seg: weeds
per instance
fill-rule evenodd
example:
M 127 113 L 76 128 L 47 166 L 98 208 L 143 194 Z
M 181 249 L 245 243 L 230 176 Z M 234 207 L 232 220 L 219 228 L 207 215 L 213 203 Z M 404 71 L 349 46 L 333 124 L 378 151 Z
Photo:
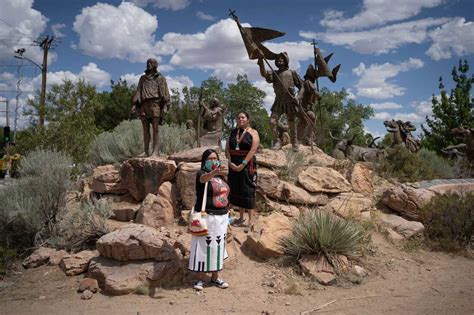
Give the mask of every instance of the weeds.
M 285 151 L 286 159 L 286 163 L 284 167 L 278 169 L 277 173 L 280 178 L 285 180 L 294 181 L 296 180 L 298 175 L 301 171 L 305 163 L 304 154 L 301 152 L 296 152 L 292 150 Z

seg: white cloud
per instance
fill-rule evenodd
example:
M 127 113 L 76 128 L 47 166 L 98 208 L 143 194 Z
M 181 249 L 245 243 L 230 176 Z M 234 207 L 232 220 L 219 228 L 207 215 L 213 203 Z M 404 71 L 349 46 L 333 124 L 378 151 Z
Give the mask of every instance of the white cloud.
M 150 5 L 150 4 L 159 9 L 173 10 L 174 11 L 183 9 L 187 7 L 191 2 L 190 0 L 131 0 L 131 2 L 138 6 L 143 7 Z
M 131 3 L 127 2 L 123 2 L 117 7 L 103 3 L 98 3 L 90 7 L 83 8 L 81 14 L 77 15 L 72 28 L 79 34 L 80 39 L 77 47 L 82 50 L 85 54 L 99 58 L 115 58 L 128 60 L 134 62 L 144 62 L 150 57 L 156 57 L 159 61 L 158 55 L 161 51 L 155 51 L 154 47 L 155 43 L 154 33 L 158 26 L 157 18 Z
M 168 51 L 172 50 L 171 55 L 170 64 L 190 69 L 198 69 L 206 71 L 212 71 L 212 74 L 226 81 L 234 80 L 237 74 L 241 74 L 246 73 L 250 80 L 255 80 L 260 79 L 260 77 L 256 60 L 249 60 L 242 39 L 235 22 L 229 18 L 218 22 L 210 26 L 203 33 L 190 34 L 168 33 L 164 35 L 161 41 L 155 47 L 165 47 Z M 295 69 L 299 69 L 302 61 L 313 58 L 313 53 L 311 48 L 307 42 L 286 42 L 282 43 L 267 43 L 266 46 L 273 51 L 277 53 L 283 51 L 287 51 L 290 57 L 290 68 Z
M 464 18 L 456 18 L 430 32 L 429 36 L 433 42 L 429 49 L 425 53 L 435 60 L 446 59 L 451 58 L 453 54 L 459 56 L 468 55 L 474 53 L 474 22 L 466 22 Z
M 126 81 L 128 85 L 132 85 L 133 84 L 137 85 L 140 77 L 143 74 L 138 74 L 128 73 L 123 75 L 122 76 L 121 74 L 120 79 Z
M 380 120 L 386 120 L 391 119 L 392 116 L 393 118 L 393 114 L 391 114 L 387 112 L 378 112 L 380 113 L 375 113 L 373 117 L 373 119 Z
M 300 31 L 299 35 L 307 39 L 317 38 L 327 43 L 340 46 L 344 46 L 359 53 L 366 54 L 384 54 L 394 51 L 403 45 L 412 44 L 420 44 L 429 40 L 429 30 L 434 27 L 442 25 L 452 20 L 448 18 L 427 18 L 414 21 L 406 22 L 382 27 L 369 30 L 360 31 L 340 32 L 331 30 L 327 32 L 316 32 Z
M 382 99 L 391 98 L 395 96 L 400 96 L 405 94 L 405 88 L 402 87 L 387 81 L 387 80 L 396 76 L 401 72 L 404 72 L 422 67 L 425 64 L 420 59 L 410 58 L 409 60 L 398 64 L 385 63 L 380 65 L 374 63 L 367 68 L 364 63 L 360 63 L 359 66 L 353 69 L 353 73 L 361 79 L 356 83 L 357 95 L 359 96 L 377 99 Z
M 21 1 L 15 0 L 2 0 L 0 14 L 0 61 L 13 60 L 13 53 L 16 49 L 23 48 L 27 48 L 24 56 L 33 60 L 37 63 L 41 64 L 43 55 L 41 49 L 36 46 L 31 46 L 34 40 L 45 31 L 48 19 L 38 11 L 32 8 L 33 0 L 25 0 Z M 48 62 L 50 63 L 55 60 L 56 54 L 52 51 L 49 55 Z
M 364 0 L 361 12 L 350 18 L 345 18 L 343 12 L 334 10 L 330 10 L 325 12 L 320 24 L 325 27 L 337 30 L 354 29 L 358 29 L 386 24 L 390 22 L 399 21 L 415 16 L 420 13 L 422 9 L 435 7 L 445 1 L 443 0 L 399 0 L 395 1 L 391 0 Z
M 372 103 L 368 105 L 373 108 L 375 110 L 380 110 L 393 109 L 397 109 L 402 108 L 402 105 L 398 104 L 394 102 L 385 102 L 381 103 Z
M 51 27 L 51 29 L 55 37 L 60 38 L 65 37 L 65 34 L 61 32 L 61 28 L 62 29 L 67 25 L 63 24 L 53 24 Z
M 395 115 L 387 112 L 381 112 L 375 114 L 372 119 L 379 120 L 389 120 L 393 119 L 398 120 L 415 122 L 417 123 L 426 121 L 425 120 L 425 118 L 416 113 L 396 113 Z
M 47 77 L 47 86 L 49 87 L 54 84 L 62 84 L 65 80 L 69 80 L 76 83 L 79 79 L 83 79 L 85 82 L 95 86 L 99 88 L 102 88 L 110 85 L 111 75 L 105 71 L 98 68 L 96 64 L 90 63 L 87 65 L 82 67 L 81 71 L 77 74 L 67 71 L 48 72 Z M 41 74 L 32 80 L 32 84 L 34 88 L 39 89 L 41 84 Z
M 197 17 L 202 20 L 207 21 L 214 21 L 216 18 L 213 16 L 205 13 L 201 11 L 198 11 L 196 14 Z

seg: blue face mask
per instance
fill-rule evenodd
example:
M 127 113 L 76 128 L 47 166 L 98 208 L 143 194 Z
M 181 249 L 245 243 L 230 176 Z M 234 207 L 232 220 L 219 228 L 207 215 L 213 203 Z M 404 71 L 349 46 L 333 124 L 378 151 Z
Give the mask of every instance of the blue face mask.
M 220 161 L 216 160 L 207 160 L 205 163 L 205 170 L 210 172 L 220 167 Z

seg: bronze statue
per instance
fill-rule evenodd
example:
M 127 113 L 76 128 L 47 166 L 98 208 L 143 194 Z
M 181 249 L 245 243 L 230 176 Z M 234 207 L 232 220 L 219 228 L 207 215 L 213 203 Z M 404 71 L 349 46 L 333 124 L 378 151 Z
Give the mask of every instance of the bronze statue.
M 388 132 L 392 132 L 394 137 L 392 145 L 404 144 L 410 152 L 415 153 L 420 150 L 421 146 L 420 141 L 415 139 L 411 133 L 411 131 L 415 131 L 416 127 L 409 121 L 404 122 L 400 120 L 396 121 L 393 119 L 389 121 L 388 120 L 383 122 Z
M 312 64 L 310 64 L 307 69 L 302 87 L 298 95 L 298 100 L 300 105 L 298 114 L 298 118 L 297 133 L 298 141 L 306 145 L 311 145 L 311 137 L 314 124 L 315 126 L 316 116 L 313 110 L 313 106 L 316 101 L 320 99 L 320 95 L 316 90 L 314 84 L 316 80 L 317 76 L 316 71 Z M 306 112 L 306 118 L 304 115 Z M 307 121 L 308 118 L 310 122 Z
M 287 124 L 283 122 L 279 122 L 277 126 L 278 136 L 281 146 L 286 146 L 284 145 L 290 144 L 290 137 L 288 131 L 289 129 Z
M 157 155 L 159 154 L 159 125 L 163 123 L 163 117 L 170 105 L 170 95 L 165 77 L 157 71 L 158 63 L 156 59 L 151 58 L 147 60 L 147 67 L 144 75 L 140 77 L 137 89 L 132 99 L 132 112 L 135 112 L 141 121 L 143 126 L 144 144 L 144 156 Z M 150 124 L 152 127 L 152 136 L 153 142 L 151 154 L 149 149 L 150 139 Z
M 217 98 L 212 98 L 209 102 L 209 106 L 202 104 L 201 116 L 204 121 L 203 125 L 203 129 L 205 133 L 200 139 L 200 146 L 212 146 L 216 145 L 219 146 L 221 145 L 223 122 L 223 107 Z
M 294 150 L 297 150 L 298 146 L 297 140 L 296 121 L 295 121 L 298 110 L 298 101 L 295 96 L 296 94 L 295 87 L 299 90 L 301 89 L 303 83 L 296 71 L 289 69 L 289 58 L 286 52 L 282 52 L 276 57 L 275 64 L 278 70 L 274 71 L 266 71 L 263 61 L 263 57 L 258 59 L 258 63 L 260 70 L 260 74 L 265 78 L 268 83 L 272 83 L 275 93 L 275 99 L 271 109 L 270 124 L 274 149 L 280 148 L 281 144 L 278 135 L 277 125 L 282 114 L 287 114 L 291 142 Z
M 185 124 L 187 130 L 189 134 L 190 141 L 192 141 L 193 142 L 189 144 L 194 148 L 197 141 L 197 134 L 196 129 L 195 129 L 193 120 L 189 119 L 188 119 Z

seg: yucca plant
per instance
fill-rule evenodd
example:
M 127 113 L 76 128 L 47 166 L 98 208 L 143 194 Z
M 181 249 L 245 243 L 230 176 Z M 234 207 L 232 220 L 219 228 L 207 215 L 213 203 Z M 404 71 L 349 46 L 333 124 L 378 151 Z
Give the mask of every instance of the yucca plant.
M 365 233 L 353 222 L 342 219 L 324 211 L 316 210 L 312 210 L 304 213 L 293 222 L 291 235 L 282 239 L 281 244 L 286 254 L 293 256 L 299 257 L 304 254 L 308 254 L 323 255 L 336 269 L 342 264 L 337 256 L 342 255 L 349 257 L 355 257 L 360 256 L 362 243 L 365 238 Z

